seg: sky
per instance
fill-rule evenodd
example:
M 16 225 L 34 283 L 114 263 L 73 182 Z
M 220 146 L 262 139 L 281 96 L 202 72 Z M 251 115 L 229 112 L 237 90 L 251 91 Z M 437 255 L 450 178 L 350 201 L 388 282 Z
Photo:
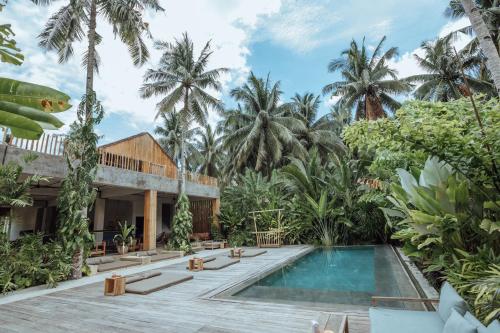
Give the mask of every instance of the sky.
M 126 48 L 113 34 L 111 27 L 104 21 L 98 20 L 97 32 L 104 37 L 98 49 L 101 59 L 100 73 L 95 80 L 95 90 L 105 109 L 105 117 L 97 129 L 103 144 L 143 131 L 154 132 L 157 98 L 141 99 L 138 92 L 146 69 L 155 67 L 161 54 L 152 48 L 153 40 L 172 41 L 186 31 L 198 50 L 210 39 L 214 52 L 207 68 L 227 67 L 231 70 L 221 78 L 224 90 L 216 94 L 228 108 L 236 105 L 229 95 L 231 89 L 242 84 L 251 70 L 258 76 L 270 76 L 273 81 L 280 81 L 284 102 L 297 93 L 321 94 L 322 87 L 339 79 L 339 74 L 327 72 L 327 65 L 330 60 L 339 57 L 342 50 L 347 49 L 352 39 L 360 41 L 364 38 L 369 50 L 373 48 L 383 36 L 387 36 L 385 47 L 397 46 L 400 54 L 390 63 L 402 77 L 422 72 L 413 58 L 413 54 L 421 54 L 420 44 L 468 24 L 467 19 L 452 21 L 443 15 L 448 0 L 421 0 L 417 1 L 385 0 L 370 1 L 366 0 L 159 0 L 166 12 L 160 13 L 146 12 L 145 19 L 149 24 L 153 39 L 147 41 L 151 54 L 149 61 L 140 68 L 134 66 Z M 34 6 L 29 0 L 10 0 L 0 16 L 0 23 L 11 23 L 16 35 L 16 39 L 26 59 L 22 66 L 1 65 L 0 75 L 16 79 L 49 86 L 67 93 L 72 97 L 73 109 L 57 115 L 66 124 L 60 131 L 67 131 L 69 125 L 75 118 L 75 109 L 85 89 L 85 73 L 80 64 L 85 44 L 75 44 L 75 57 L 66 63 L 59 65 L 56 53 L 43 51 L 38 45 L 37 36 L 50 16 L 68 0 L 56 1 L 49 7 Z M 320 114 L 326 113 L 335 100 L 323 95 Z M 216 112 L 210 112 L 209 121 L 214 125 L 218 118 Z M 458 48 L 468 40 L 465 36 L 457 42 Z

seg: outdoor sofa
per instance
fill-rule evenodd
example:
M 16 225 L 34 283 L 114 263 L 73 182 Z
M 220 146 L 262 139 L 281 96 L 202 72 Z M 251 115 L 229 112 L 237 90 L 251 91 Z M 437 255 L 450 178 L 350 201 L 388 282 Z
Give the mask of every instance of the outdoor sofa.
M 449 283 L 445 282 L 441 289 L 439 300 L 413 298 L 409 299 L 396 297 L 373 297 L 372 301 L 401 301 L 406 302 L 410 301 L 425 302 L 439 302 L 437 311 L 414 311 L 371 307 L 369 311 L 371 333 L 481 333 L 500 333 L 500 323 L 495 319 L 487 328 L 468 311 L 466 303 L 453 288 Z

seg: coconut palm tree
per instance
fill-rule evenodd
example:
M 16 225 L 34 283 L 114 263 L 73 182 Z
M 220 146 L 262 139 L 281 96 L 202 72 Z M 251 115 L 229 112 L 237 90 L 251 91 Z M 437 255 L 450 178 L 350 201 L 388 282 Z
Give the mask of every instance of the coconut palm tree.
M 475 37 L 467 47 L 472 50 L 482 49 L 482 53 L 486 56 L 483 59 L 486 68 L 487 66 L 498 91 L 500 84 L 500 10 L 498 1 L 484 0 L 465 1 L 459 0 L 451 0 L 448 7 L 445 12 L 446 17 L 458 18 L 468 16 L 472 24 L 452 33 L 454 36 L 459 32 L 471 35 L 475 32 L 480 38 Z
M 212 108 L 218 111 L 222 111 L 222 102 L 208 93 L 206 89 L 221 91 L 221 84 L 218 77 L 228 69 L 222 68 L 207 70 L 208 61 L 212 53 L 210 43 L 206 43 L 198 57 L 194 56 L 194 45 L 186 32 L 181 39 L 176 39 L 174 43 L 156 42 L 156 48 L 163 51 L 158 67 L 154 69 L 148 69 L 144 77 L 144 83 L 140 90 L 141 98 L 148 98 L 155 96 L 163 96 L 162 100 L 157 104 L 158 114 L 173 112 L 176 104 L 181 103 L 182 107 L 179 111 L 181 131 L 181 147 L 180 164 L 181 175 L 179 184 L 181 193 L 185 191 L 186 164 L 185 143 L 186 133 L 189 129 L 190 122 L 194 121 L 201 125 L 206 124 L 207 108 Z
M 461 70 L 461 65 L 466 72 L 465 77 L 472 90 L 491 94 L 494 89 L 491 83 L 476 78 L 468 74 L 481 62 L 477 55 L 472 55 L 466 50 L 461 50 L 458 54 L 459 60 L 451 43 L 451 36 L 447 36 L 433 41 L 424 42 L 421 46 L 425 53 L 424 58 L 414 54 L 414 56 L 420 66 L 429 73 L 414 75 L 406 78 L 405 81 L 413 83 L 422 83 L 414 92 L 416 98 L 425 100 L 442 101 L 448 101 L 460 98 L 467 94 L 467 88 Z
M 247 166 L 252 167 L 258 171 L 263 171 L 270 177 L 274 167 L 278 166 L 287 152 L 296 155 L 305 156 L 305 149 L 295 135 L 305 130 L 304 123 L 295 117 L 290 116 L 291 107 L 290 103 L 280 104 L 279 101 L 282 94 L 279 81 L 273 84 L 268 75 L 266 79 L 258 78 L 251 72 L 246 83 L 242 86 L 231 91 L 231 95 L 239 104 L 236 110 L 226 111 L 225 122 L 230 125 L 231 131 L 226 131 L 223 137 L 224 147 L 232 151 L 233 168 L 240 170 Z
M 495 84 L 497 95 L 500 94 L 500 64 L 498 28 L 500 25 L 500 8 L 498 5 L 498 1 L 494 1 L 493 9 L 491 11 L 493 16 L 495 17 L 494 24 L 496 24 L 496 31 L 497 33 L 496 40 L 492 40 L 495 36 L 491 34 L 487 24 L 485 22 L 481 13 L 473 0 L 461 0 L 461 4 L 471 23 L 472 27 L 478 38 L 480 47 L 486 58 L 486 64 L 492 75 L 493 80 Z
M 75 42 L 82 42 L 87 36 L 87 48 L 83 56 L 82 64 L 86 69 L 86 119 L 92 117 L 90 101 L 93 91 L 94 73 L 98 71 L 99 57 L 95 46 L 100 43 L 102 38 L 97 32 L 97 16 L 103 17 L 113 28 L 115 35 L 119 37 L 121 41 L 127 45 L 134 64 L 141 67 L 149 58 L 149 53 L 143 39 L 144 35 L 149 36 L 148 24 L 143 21 L 142 12 L 147 8 L 156 11 L 164 11 L 157 0 L 132 0 L 128 1 L 114 0 L 70 0 L 51 16 L 42 32 L 39 36 L 40 46 L 47 50 L 57 50 L 61 64 L 73 56 L 74 52 L 73 46 Z M 32 0 L 34 4 L 49 5 L 57 0 Z
M 323 94 L 340 97 L 339 103 L 348 108 L 352 108 L 356 109 L 355 116 L 356 119 L 364 118 L 371 120 L 386 116 L 387 110 L 394 111 L 399 108 L 401 104 L 391 96 L 408 92 L 411 90 L 411 85 L 398 79 L 396 70 L 389 68 L 387 61 L 391 60 L 397 53 L 397 48 L 393 47 L 389 48 L 385 53 L 382 53 L 382 47 L 386 37 L 384 36 L 376 47 L 371 56 L 367 53 L 364 38 L 360 46 L 356 41 L 352 41 L 349 49 L 344 50 L 341 54 L 341 58 L 334 59 L 328 64 L 328 72 L 335 72 L 340 71 L 343 80 L 326 85 L 323 89 Z
M 160 136 L 158 140 L 160 144 L 167 153 L 175 162 L 179 166 L 181 155 L 181 150 L 182 144 L 181 140 L 182 136 L 182 130 L 179 112 L 174 110 L 173 112 L 167 113 L 161 113 L 160 116 L 162 121 L 161 125 L 156 126 L 154 133 Z M 191 157 L 196 152 L 196 148 L 191 141 L 199 129 L 198 127 L 187 129 L 184 133 L 186 141 L 186 147 L 187 155 Z M 189 160 L 187 164 L 191 164 Z
M 292 99 L 292 110 L 291 115 L 303 122 L 305 126 L 305 130 L 298 135 L 299 139 L 304 147 L 309 150 L 313 147 L 317 147 L 319 153 L 322 157 L 333 151 L 343 150 L 343 145 L 338 136 L 336 136 L 333 130 L 333 123 L 327 114 L 319 118 L 317 117 L 320 104 L 319 96 L 309 93 L 302 94 L 304 95 L 296 94 Z
M 331 111 L 329 115 L 328 115 L 332 123 L 333 130 L 337 137 L 341 137 L 344 128 L 352 123 L 352 111 L 349 109 L 337 103 L 331 107 Z
M 198 130 L 197 133 L 199 137 L 194 143 L 197 153 L 199 157 L 199 163 L 198 172 L 213 177 L 217 177 L 219 174 L 219 169 L 221 165 L 221 148 L 222 138 L 216 136 L 216 132 L 212 128 L 210 124 L 205 125 L 202 130 Z

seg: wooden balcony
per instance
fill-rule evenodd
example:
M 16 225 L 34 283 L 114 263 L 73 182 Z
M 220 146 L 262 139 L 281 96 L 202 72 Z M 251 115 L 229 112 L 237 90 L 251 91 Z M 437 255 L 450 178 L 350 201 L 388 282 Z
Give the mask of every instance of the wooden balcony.
M 181 178 L 176 167 L 171 164 L 165 164 L 155 163 L 145 160 L 131 157 L 126 154 L 119 154 L 110 152 L 105 149 L 99 149 L 99 157 L 98 164 L 104 166 L 123 169 L 137 172 L 146 173 L 177 180 Z M 31 140 L 19 138 L 4 134 L 0 136 L 2 143 L 32 152 L 55 156 L 63 156 L 65 146 L 66 136 L 61 134 L 43 134 L 39 140 Z M 190 172 L 186 172 L 186 181 L 209 186 L 217 187 L 218 183 L 216 178 Z

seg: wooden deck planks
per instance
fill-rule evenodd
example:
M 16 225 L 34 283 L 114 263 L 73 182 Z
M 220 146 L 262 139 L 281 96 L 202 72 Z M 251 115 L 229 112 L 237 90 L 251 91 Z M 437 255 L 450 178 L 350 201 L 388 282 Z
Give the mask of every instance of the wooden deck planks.
M 145 296 L 129 294 L 116 297 L 104 297 L 102 283 L 88 285 L 3 305 L 0 306 L 0 331 L 8 333 L 53 332 L 123 332 L 127 333 L 146 332 L 204 332 L 211 333 L 298 332 L 310 332 L 312 319 L 322 322 L 328 317 L 327 312 L 294 305 L 217 300 L 207 298 L 227 286 L 234 284 L 249 276 L 256 274 L 303 251 L 305 247 L 285 247 L 277 249 L 269 249 L 266 254 L 253 258 L 243 258 L 241 262 L 218 271 L 193 272 L 194 279 Z M 369 323 L 366 311 L 360 311 L 349 315 L 349 327 L 351 333 L 369 333 Z M 185 263 L 165 267 L 159 270 L 185 273 Z

